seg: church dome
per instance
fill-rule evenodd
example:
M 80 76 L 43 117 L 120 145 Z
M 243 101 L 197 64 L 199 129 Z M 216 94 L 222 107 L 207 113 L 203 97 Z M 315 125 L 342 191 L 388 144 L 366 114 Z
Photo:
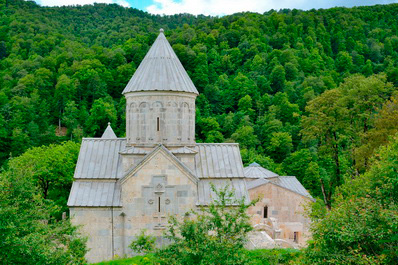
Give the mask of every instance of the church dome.
M 199 94 L 196 88 L 165 36 L 161 28 L 159 35 L 134 74 L 123 91 L 122 93 L 125 94 L 130 92 L 147 91 L 168 91 L 185 92 Z
M 255 179 L 265 179 L 278 177 L 279 175 L 271 171 L 260 166 L 258 163 L 255 162 L 244 168 L 244 174 L 246 178 Z

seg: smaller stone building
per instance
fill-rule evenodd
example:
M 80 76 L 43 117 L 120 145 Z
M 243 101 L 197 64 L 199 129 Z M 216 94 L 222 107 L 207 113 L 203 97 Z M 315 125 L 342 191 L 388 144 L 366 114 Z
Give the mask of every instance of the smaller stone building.
M 308 192 L 294 176 L 281 176 L 260 166 L 258 163 L 253 163 L 243 169 L 247 182 L 247 187 L 251 201 L 252 200 L 259 198 L 257 204 L 250 208 L 248 213 L 251 217 L 251 221 L 255 229 L 259 231 L 264 231 L 273 239 L 285 244 L 278 245 L 297 246 L 304 245 L 309 236 L 309 219 L 303 214 L 305 205 L 314 200 Z

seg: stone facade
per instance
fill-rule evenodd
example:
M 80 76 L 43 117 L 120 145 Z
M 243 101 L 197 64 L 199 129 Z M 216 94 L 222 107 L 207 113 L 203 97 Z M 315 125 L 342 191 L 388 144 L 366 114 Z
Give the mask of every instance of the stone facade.
M 155 152 L 151 153 L 140 166 L 129 172 L 120 182 L 122 207 L 71 207 L 70 212 L 73 224 L 82 225 L 82 233 L 88 237 L 88 246 L 90 250 L 87 257 L 90 262 L 97 262 L 111 259 L 116 255 L 120 256 L 131 255 L 132 251 L 127 247 L 139 232 L 144 229 L 158 238 L 157 245 L 163 245 L 162 235 L 169 215 L 182 216 L 187 212 L 196 207 L 197 197 L 197 180 L 174 158 L 162 148 L 158 148 Z
M 134 230 L 126 230 L 126 236 L 134 236 L 139 229 L 146 229 L 155 235 L 161 236 L 162 231 L 167 223 L 166 217 L 169 215 L 183 215 L 195 206 L 197 195 L 196 180 L 191 177 L 188 172 L 182 168 L 161 149 L 148 161 L 134 171 L 128 174 L 121 183 L 122 192 L 121 200 L 123 207 L 123 211 L 129 218 L 129 222 L 134 223 Z
M 86 257 L 89 262 L 98 262 L 109 259 L 114 256 L 113 245 L 113 235 L 112 235 L 114 227 L 112 224 L 115 214 L 112 208 L 108 207 L 104 208 L 94 207 L 72 207 L 70 210 L 71 221 L 73 225 L 81 225 L 80 230 L 82 235 L 88 237 L 87 247 L 89 251 Z
M 304 216 L 304 207 L 313 201 L 309 198 L 292 191 L 271 183 L 263 185 L 249 190 L 249 195 L 252 200 L 259 198 L 259 201 L 253 206 L 249 208 L 248 213 L 251 217 L 251 222 L 253 226 L 261 228 L 263 224 L 269 226 L 268 233 L 275 239 L 283 239 L 304 246 L 309 236 L 309 219 Z
M 144 92 L 132 92 L 125 94 L 126 98 L 126 107 L 127 145 L 152 146 L 157 143 L 162 143 L 168 146 L 191 146 L 195 144 L 195 101 L 196 95 L 192 93 L 180 92 L 171 92 L 148 91 Z

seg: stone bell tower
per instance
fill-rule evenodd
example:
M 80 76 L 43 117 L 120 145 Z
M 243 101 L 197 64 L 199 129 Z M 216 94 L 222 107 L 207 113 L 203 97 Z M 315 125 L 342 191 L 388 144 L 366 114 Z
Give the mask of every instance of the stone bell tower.
M 151 147 L 157 144 L 162 144 L 169 147 L 186 146 L 193 146 L 195 143 L 195 102 L 198 92 L 166 38 L 161 28 L 160 33 L 136 71 L 125 88 L 123 93 L 126 98 L 126 130 L 127 146 L 147 147 Z

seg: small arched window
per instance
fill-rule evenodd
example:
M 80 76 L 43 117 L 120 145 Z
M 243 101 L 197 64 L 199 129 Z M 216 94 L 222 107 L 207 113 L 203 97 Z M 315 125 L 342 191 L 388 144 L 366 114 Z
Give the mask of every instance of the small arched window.
M 265 206 L 263 210 L 263 218 L 268 218 L 268 206 Z
M 299 239 L 299 233 L 298 232 L 294 232 L 294 236 L 293 241 L 296 243 L 298 243 Z

